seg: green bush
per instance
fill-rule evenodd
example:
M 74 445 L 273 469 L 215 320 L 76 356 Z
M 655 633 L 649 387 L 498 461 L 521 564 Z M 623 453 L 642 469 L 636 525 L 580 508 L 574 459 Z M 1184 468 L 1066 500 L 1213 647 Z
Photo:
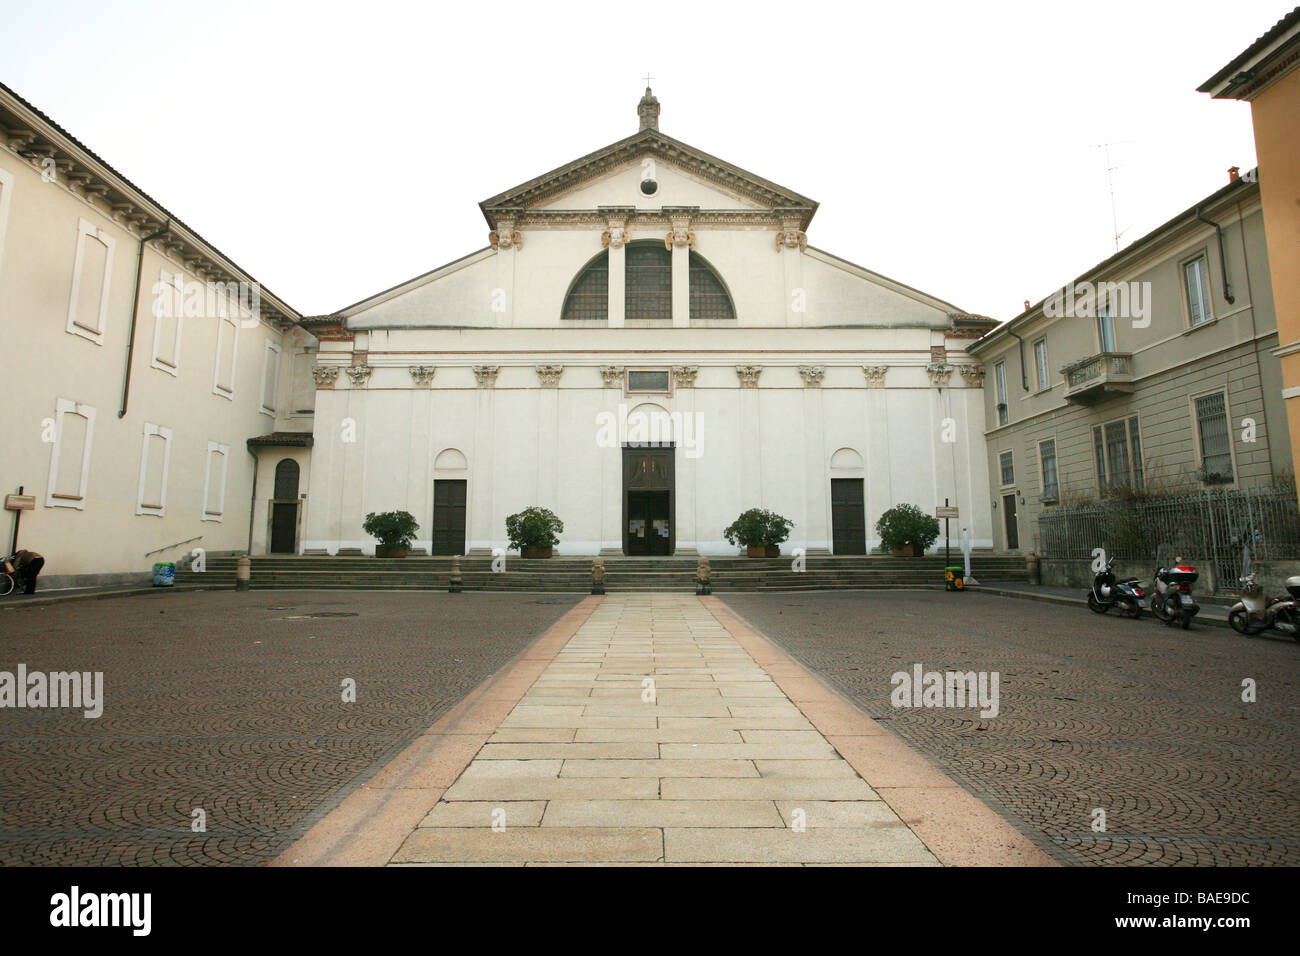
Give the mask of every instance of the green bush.
M 752 508 L 742 513 L 724 532 L 724 536 L 733 545 L 738 544 L 745 547 L 756 546 L 774 546 L 786 541 L 794 522 L 766 509 Z
M 387 548 L 407 548 L 414 539 L 419 527 L 418 523 L 410 513 L 403 511 L 393 511 L 382 513 L 368 513 L 363 523 L 363 530 Z
M 923 512 L 913 504 L 902 504 L 884 512 L 876 524 L 876 531 L 880 536 L 882 550 L 888 552 L 902 549 L 910 544 L 914 546 L 916 554 L 922 554 L 934 543 L 940 532 L 938 519 Z
M 564 529 L 563 522 L 553 513 L 547 509 L 535 506 L 530 506 L 521 512 L 507 517 L 506 528 L 509 540 L 509 548 L 521 550 L 525 547 L 552 548 L 560 541 L 559 535 Z

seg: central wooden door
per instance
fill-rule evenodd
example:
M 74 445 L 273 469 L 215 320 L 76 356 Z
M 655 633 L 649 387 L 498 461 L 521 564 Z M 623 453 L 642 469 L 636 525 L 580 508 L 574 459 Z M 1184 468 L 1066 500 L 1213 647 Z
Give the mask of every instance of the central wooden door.
M 623 479 L 624 494 L 623 519 L 624 553 L 630 555 L 671 555 L 675 545 L 675 481 L 674 448 L 670 445 L 646 445 L 624 446 Z
M 866 554 L 866 528 L 863 485 L 863 478 L 831 478 L 831 489 L 833 554 Z
M 1003 496 L 1007 550 L 1018 550 L 1018 540 L 1017 501 L 1015 493 Z
M 434 504 L 432 546 L 432 553 L 436 555 L 461 555 L 465 554 L 466 499 L 467 481 L 462 479 L 436 479 L 434 483 Z

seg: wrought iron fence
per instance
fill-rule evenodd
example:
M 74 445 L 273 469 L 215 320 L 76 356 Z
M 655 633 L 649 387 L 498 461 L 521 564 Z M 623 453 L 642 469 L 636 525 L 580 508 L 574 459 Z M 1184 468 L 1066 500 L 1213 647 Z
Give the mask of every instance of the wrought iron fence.
M 1282 482 L 1256 489 L 1208 490 L 1197 493 L 1142 496 L 1118 495 L 1101 502 L 1054 508 L 1038 517 L 1040 556 L 1051 559 L 1091 559 L 1095 548 L 1105 548 L 1108 555 L 1123 560 L 1143 560 L 1161 563 L 1180 557 L 1213 565 L 1215 580 L 1230 586 L 1240 573 L 1244 549 L 1249 546 L 1254 561 L 1300 559 L 1300 511 L 1294 483 Z

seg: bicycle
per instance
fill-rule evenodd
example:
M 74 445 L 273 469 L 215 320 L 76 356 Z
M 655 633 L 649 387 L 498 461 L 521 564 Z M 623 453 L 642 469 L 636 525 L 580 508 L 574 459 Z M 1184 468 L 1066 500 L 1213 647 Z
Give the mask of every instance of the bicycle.
M 12 593 L 16 585 L 17 575 L 12 563 L 8 559 L 4 559 L 2 563 L 3 570 L 0 573 L 0 596 L 4 596 Z

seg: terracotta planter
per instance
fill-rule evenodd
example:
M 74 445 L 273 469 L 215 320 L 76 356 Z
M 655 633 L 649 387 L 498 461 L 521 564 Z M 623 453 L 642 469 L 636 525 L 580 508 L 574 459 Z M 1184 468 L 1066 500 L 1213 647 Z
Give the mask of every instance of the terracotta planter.
M 524 546 L 521 550 L 522 557 L 526 559 L 548 559 L 552 557 L 554 550 L 550 547 Z
M 915 545 L 909 544 L 902 548 L 893 550 L 893 556 L 904 557 L 908 557 L 915 556 Z
M 777 557 L 780 553 L 780 548 L 776 545 L 751 545 L 747 547 L 747 557 Z
M 406 546 L 387 546 L 379 543 L 376 547 L 375 556 L 378 558 L 403 558 L 407 556 L 408 550 Z

